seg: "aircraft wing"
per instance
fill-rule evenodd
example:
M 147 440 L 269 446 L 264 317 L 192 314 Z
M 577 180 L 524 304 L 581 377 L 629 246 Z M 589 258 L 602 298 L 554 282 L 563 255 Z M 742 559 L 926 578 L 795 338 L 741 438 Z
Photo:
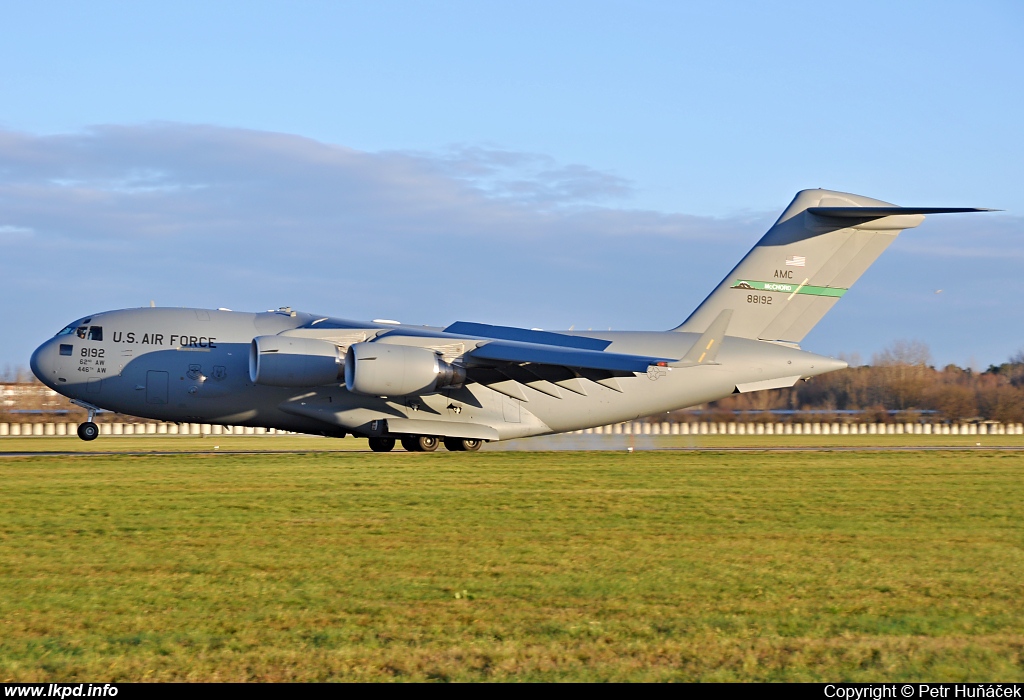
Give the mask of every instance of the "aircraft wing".
M 485 365 L 495 363 L 505 363 L 550 365 L 576 369 L 587 369 L 626 373 L 645 372 L 651 364 L 665 366 L 675 358 L 669 358 L 613 353 L 605 351 L 612 341 L 568 334 L 475 323 L 458 322 L 443 330 L 445 334 L 463 336 L 471 340 L 480 341 L 475 348 L 465 353 L 465 359 L 476 365 Z
M 458 322 L 444 329 L 445 336 L 459 336 L 475 347 L 466 351 L 462 358 L 469 378 L 494 390 L 524 401 L 529 397 L 523 390 L 524 386 L 557 398 L 562 398 L 561 389 L 587 396 L 585 379 L 616 391 L 622 391 L 615 378 L 646 372 L 651 365 L 665 366 L 675 359 L 607 352 L 611 341 L 569 334 L 474 323 Z
M 623 354 L 600 351 L 504 341 L 492 341 L 480 345 L 475 349 L 466 353 L 465 358 L 475 360 L 474 364 L 493 362 L 527 363 L 559 366 L 569 368 L 589 369 L 631 373 L 638 372 L 646 372 L 651 365 L 666 366 L 673 359 L 656 357 Z
M 347 324 L 344 328 L 327 330 L 325 322 L 321 328 L 286 331 L 286 335 L 300 335 L 320 338 L 344 347 L 356 342 L 413 345 L 432 349 L 458 361 L 466 370 L 468 379 L 510 396 L 526 401 L 529 396 L 522 390 L 525 386 L 557 398 L 562 398 L 561 389 L 586 396 L 586 380 L 620 392 L 616 378 L 647 372 L 650 366 L 667 366 L 679 359 L 608 352 L 612 341 L 572 334 L 458 321 L 444 329 L 407 326 L 353 329 L 357 324 Z

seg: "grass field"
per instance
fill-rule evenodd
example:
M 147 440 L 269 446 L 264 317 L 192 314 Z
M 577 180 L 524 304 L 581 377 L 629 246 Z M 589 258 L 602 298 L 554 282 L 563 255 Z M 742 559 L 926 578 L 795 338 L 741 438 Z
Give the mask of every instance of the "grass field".
M 634 446 L 640 450 L 655 449 L 779 447 L 783 448 L 822 447 L 967 447 L 971 446 L 1024 448 L 1024 436 L 1012 435 L 973 436 L 905 435 L 813 435 L 806 436 L 708 435 L 673 436 L 587 435 L 561 434 L 486 444 L 483 452 L 510 451 L 614 450 Z M 350 437 L 339 439 L 300 435 L 288 436 L 137 436 L 102 436 L 94 442 L 85 442 L 75 437 L 0 437 L 0 452 L 122 452 L 231 451 L 367 451 L 366 439 Z
M 31 456 L 0 459 L 0 677 L 6 681 L 191 679 L 196 680 L 476 680 L 1024 680 L 1024 454 L 1017 452 L 747 453 L 725 452 L 505 452 L 413 454 L 338 453 Z M 273 438 L 256 448 L 283 449 L 325 442 L 304 438 Z M 99 440 L 91 449 L 134 449 L 147 439 Z M 22 439 L 34 449 L 69 449 L 76 440 Z M 159 449 L 215 440 L 153 438 Z M 17 450 L 14 439 L 3 440 L 0 449 Z

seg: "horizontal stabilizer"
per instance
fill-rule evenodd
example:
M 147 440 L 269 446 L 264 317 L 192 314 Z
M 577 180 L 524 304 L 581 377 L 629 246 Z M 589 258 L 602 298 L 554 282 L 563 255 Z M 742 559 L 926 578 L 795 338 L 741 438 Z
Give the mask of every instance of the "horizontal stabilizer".
M 945 207 L 904 207 L 893 206 L 889 207 L 810 207 L 806 211 L 817 216 L 822 216 L 834 218 L 861 219 L 872 219 L 898 215 L 921 215 L 947 213 L 993 212 L 999 210 L 983 208 Z

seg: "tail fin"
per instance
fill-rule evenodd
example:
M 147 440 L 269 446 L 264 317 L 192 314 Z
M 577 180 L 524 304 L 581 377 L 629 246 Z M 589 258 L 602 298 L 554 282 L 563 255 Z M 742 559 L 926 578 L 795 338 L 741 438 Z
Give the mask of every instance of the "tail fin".
M 769 231 L 676 331 L 705 333 L 724 310 L 733 310 L 727 331 L 730 336 L 799 343 L 889 245 L 901 230 L 915 227 L 925 219 L 923 214 L 984 211 L 991 210 L 966 208 L 905 208 L 857 195 L 818 189 L 801 191 Z

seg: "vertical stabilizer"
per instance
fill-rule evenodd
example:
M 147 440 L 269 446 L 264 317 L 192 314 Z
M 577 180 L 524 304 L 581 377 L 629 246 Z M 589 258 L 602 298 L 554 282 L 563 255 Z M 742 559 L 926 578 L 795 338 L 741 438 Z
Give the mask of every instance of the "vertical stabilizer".
M 730 336 L 799 343 L 890 244 L 902 229 L 917 227 L 926 214 L 987 210 L 956 208 L 905 208 L 857 195 L 818 189 L 801 191 L 768 232 L 676 331 L 704 333 L 725 310 L 732 310 L 727 332 Z

